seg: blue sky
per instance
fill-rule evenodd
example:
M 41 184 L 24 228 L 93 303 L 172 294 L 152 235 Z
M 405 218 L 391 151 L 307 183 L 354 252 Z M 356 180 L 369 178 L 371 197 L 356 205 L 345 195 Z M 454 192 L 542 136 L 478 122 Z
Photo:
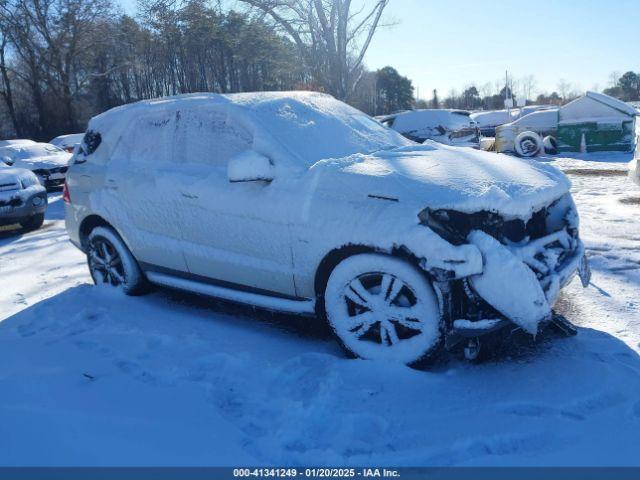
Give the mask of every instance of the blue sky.
M 506 69 L 516 79 L 529 75 L 535 76 L 538 91 L 553 91 L 561 78 L 570 83 L 578 91 L 609 86 L 611 72 L 640 71 L 640 0 L 391 0 L 385 17 L 396 25 L 381 30 L 374 39 L 366 57 L 367 67 L 374 69 L 390 65 L 411 79 L 423 98 L 430 98 L 432 89 L 437 88 L 441 96 L 453 89 L 460 91 L 469 84 L 482 85 L 502 80 Z M 121 0 L 129 11 L 136 0 Z
M 390 64 L 414 81 L 422 97 L 430 97 L 434 87 L 443 95 L 453 88 L 460 90 L 466 85 L 474 83 L 478 85 L 504 78 L 506 69 L 516 78 L 534 74 L 539 90 L 553 91 L 562 77 L 580 90 L 608 87 L 611 71 L 640 71 L 640 1 L 636 0 L 525 0 L 498 1 L 494 0 L 391 0 L 386 16 L 399 22 L 395 27 L 383 30 L 374 39 L 366 60 L 371 69 Z

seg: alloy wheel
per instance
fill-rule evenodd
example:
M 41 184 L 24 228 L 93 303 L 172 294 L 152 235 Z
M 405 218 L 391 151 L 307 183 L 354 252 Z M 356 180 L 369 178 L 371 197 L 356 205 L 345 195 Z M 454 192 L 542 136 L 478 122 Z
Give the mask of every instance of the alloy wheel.
M 91 274 L 96 284 L 109 284 L 116 287 L 125 284 L 126 278 L 121 256 L 113 245 L 106 238 L 98 237 L 91 240 L 89 250 L 89 263 Z

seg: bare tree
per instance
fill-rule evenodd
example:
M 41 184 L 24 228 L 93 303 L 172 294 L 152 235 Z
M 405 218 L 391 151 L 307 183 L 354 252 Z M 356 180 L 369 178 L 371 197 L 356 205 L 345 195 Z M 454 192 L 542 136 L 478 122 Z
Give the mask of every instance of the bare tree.
M 558 92 L 564 103 L 565 102 L 566 102 L 570 95 L 572 89 L 572 85 L 563 78 L 561 79 L 560 79 L 557 86 L 558 90 Z
M 21 128 L 17 118 L 14 100 L 12 84 L 12 79 L 10 75 L 10 68 L 8 65 L 7 59 L 8 37 L 6 31 L 6 25 L 0 21 L 0 71 L 1 85 L 0 94 L 2 97 L 6 106 L 8 114 L 11 120 L 14 131 L 20 136 Z
M 95 21 L 100 18 L 106 18 L 110 8 L 109 0 L 13 0 L 0 5 L 0 20 L 7 25 L 15 52 L 27 69 L 23 74 L 32 88 L 40 115 L 42 112 L 44 99 L 40 98 L 44 89 L 54 94 L 60 102 L 61 109 L 60 116 L 69 131 L 75 131 L 78 127 L 73 107 L 74 98 L 87 79 L 85 70 L 80 67 L 82 58 L 91 54 L 91 50 L 100 39 L 94 33 Z
M 364 58 L 376 31 L 381 24 L 381 17 L 390 0 L 375 0 L 373 4 L 365 2 L 358 8 L 353 7 L 351 0 L 240 0 L 272 19 L 287 34 L 296 45 L 305 64 L 314 79 L 324 85 L 327 90 L 339 99 L 346 100 L 351 96 L 364 72 L 363 64 Z
M 530 74 L 524 77 L 520 80 L 521 89 L 525 100 L 532 100 L 534 97 L 534 90 L 536 89 L 537 83 L 535 76 Z

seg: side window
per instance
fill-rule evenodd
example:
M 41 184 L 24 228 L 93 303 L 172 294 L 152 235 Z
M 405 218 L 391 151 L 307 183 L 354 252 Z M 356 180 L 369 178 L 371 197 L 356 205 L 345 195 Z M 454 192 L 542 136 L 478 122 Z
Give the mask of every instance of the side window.
M 225 111 L 221 109 L 203 107 L 178 111 L 176 115 L 175 148 L 175 161 L 181 163 L 197 163 L 225 169 L 230 158 L 239 153 L 251 147 L 253 139 L 251 134 L 240 126 L 229 121 Z
M 176 124 L 176 113 L 172 110 L 163 110 L 148 113 L 137 118 L 130 132 L 125 133 L 126 139 L 123 143 L 125 148 L 129 148 L 128 156 L 130 161 L 134 163 L 150 163 L 155 164 L 165 162 L 171 162 L 173 159 L 174 148 L 173 141 Z

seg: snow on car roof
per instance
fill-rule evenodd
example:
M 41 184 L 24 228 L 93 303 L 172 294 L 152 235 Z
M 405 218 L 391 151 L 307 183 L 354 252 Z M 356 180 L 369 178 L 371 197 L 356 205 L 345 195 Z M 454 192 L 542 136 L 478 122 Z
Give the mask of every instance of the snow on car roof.
M 550 109 L 546 110 L 541 110 L 530 113 L 506 125 L 521 125 L 533 127 L 552 127 L 558 124 L 558 109 Z
M 365 153 L 414 144 L 395 132 L 386 128 L 360 111 L 326 94 L 314 92 L 260 92 L 227 94 L 196 93 L 143 101 L 115 108 L 93 118 L 88 129 L 100 131 L 105 142 L 105 133 L 114 130 L 113 141 L 119 137 L 128 122 L 123 116 L 133 119 L 147 109 L 178 108 L 190 108 L 202 105 L 217 105 L 227 110 L 228 114 L 253 134 L 253 148 L 266 155 L 278 157 L 283 153 L 294 156 L 308 168 L 320 159 L 341 157 L 357 153 Z
M 600 93 L 591 91 L 586 92 L 586 96 L 628 115 L 634 116 L 638 115 L 638 111 L 634 108 L 626 103 L 605 94 Z
M 65 145 L 80 143 L 83 139 L 85 133 L 77 133 L 73 134 L 67 134 L 58 136 L 51 140 L 49 143 L 53 145 L 59 146 L 64 144 Z
M 436 128 L 439 126 L 447 127 L 452 130 L 468 127 L 470 126 L 470 112 L 462 110 L 430 109 L 417 110 L 409 111 L 396 115 L 392 127 L 395 130 L 402 133 L 406 133 Z
M 496 110 L 492 111 L 483 111 L 470 114 L 471 119 L 477 122 L 480 127 L 492 127 L 511 122 L 517 117 L 518 111 L 516 110 Z
M 67 154 L 63 150 L 56 146 L 48 143 L 34 143 L 28 144 L 9 145 L 0 149 L 0 154 L 4 156 L 8 156 L 14 159 L 18 158 L 23 159 L 48 156 L 62 154 Z
M 9 139 L 7 140 L 0 140 L 0 148 L 2 147 L 18 145 L 35 144 L 36 142 L 32 140 L 28 139 Z

